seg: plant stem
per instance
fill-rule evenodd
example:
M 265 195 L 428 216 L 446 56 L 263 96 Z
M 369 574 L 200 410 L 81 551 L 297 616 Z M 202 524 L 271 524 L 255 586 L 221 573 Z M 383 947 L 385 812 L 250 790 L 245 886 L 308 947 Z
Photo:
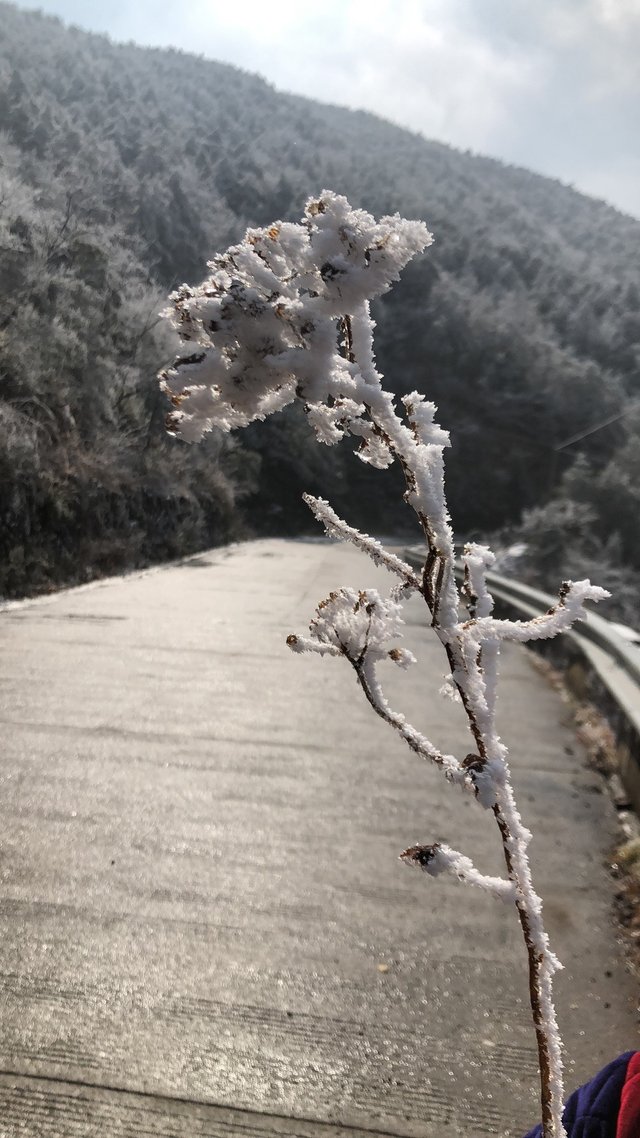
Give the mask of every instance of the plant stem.
M 514 868 L 512 853 L 514 838 L 498 804 L 494 808 L 494 814 L 500 831 L 505 861 L 509 877 L 516 885 L 516 906 L 528 956 L 529 995 L 537 1043 L 539 1063 L 543 1138 L 555 1138 L 552 1104 L 553 1096 L 549 1039 L 546 1031 L 542 1006 L 542 968 L 545 958 L 536 945 L 532 933 L 529 910 L 524 900 L 518 874 Z
M 549 1018 L 557 1039 L 557 1027 L 553 1005 L 550 998 L 551 972 L 546 957 L 548 950 L 539 940 L 546 939 L 541 925 L 538 937 L 533 935 L 533 925 L 542 904 L 533 889 L 526 851 L 526 842 L 513 797 L 507 764 L 503 761 L 507 782 L 504 788 L 510 800 L 512 825 L 508 823 L 498 802 L 493 808 L 500 833 L 507 871 L 516 888 L 516 906 L 528 957 L 529 995 L 539 1059 L 540 1091 L 543 1138 L 562 1138 L 563 1128 L 557 1129 L 555 1121 L 561 1109 L 562 1095 L 554 1085 L 552 1074 L 551 1042 L 548 1028 Z M 431 624 L 444 646 L 452 674 L 461 663 L 464 668 L 464 658 L 460 639 L 442 635 L 438 617 L 440 597 L 445 571 L 445 557 L 436 544 L 432 527 L 428 518 L 420 512 L 419 517 L 427 544 L 428 552 L 423 571 L 421 593 L 431 614 Z M 465 686 L 456 683 L 481 760 L 488 760 L 490 748 L 482 730 Z M 546 1014 L 543 1006 L 543 981 L 549 987 Z M 480 649 L 476 660 L 477 670 L 482 676 L 482 654 Z M 493 708 L 490 722 L 493 729 Z M 448 568 L 453 573 L 453 564 Z M 406 474 L 406 463 L 402 467 Z

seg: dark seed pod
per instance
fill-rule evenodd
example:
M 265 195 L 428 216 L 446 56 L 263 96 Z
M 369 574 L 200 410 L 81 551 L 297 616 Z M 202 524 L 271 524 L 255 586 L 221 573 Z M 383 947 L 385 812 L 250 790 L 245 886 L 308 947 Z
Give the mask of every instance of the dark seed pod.
M 486 767 L 486 760 L 479 755 L 474 753 L 469 753 L 462 761 L 461 765 L 464 769 L 473 773 L 480 773 Z
M 440 847 L 440 843 L 437 842 L 430 845 L 415 845 L 408 848 L 400 854 L 400 859 L 404 861 L 408 864 L 413 864 L 425 869 L 436 855 Z

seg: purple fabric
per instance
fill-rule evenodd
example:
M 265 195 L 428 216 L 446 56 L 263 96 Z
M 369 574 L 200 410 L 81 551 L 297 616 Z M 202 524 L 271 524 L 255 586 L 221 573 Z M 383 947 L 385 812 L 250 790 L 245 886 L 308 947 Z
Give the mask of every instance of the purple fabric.
M 567 1101 L 563 1115 L 563 1122 L 569 1138 L 616 1138 L 617 1120 L 620 1100 L 630 1058 L 636 1052 L 630 1051 L 621 1055 L 606 1066 L 592 1079 L 574 1092 Z M 524 1138 L 542 1138 L 542 1125 L 538 1124 L 526 1134 Z

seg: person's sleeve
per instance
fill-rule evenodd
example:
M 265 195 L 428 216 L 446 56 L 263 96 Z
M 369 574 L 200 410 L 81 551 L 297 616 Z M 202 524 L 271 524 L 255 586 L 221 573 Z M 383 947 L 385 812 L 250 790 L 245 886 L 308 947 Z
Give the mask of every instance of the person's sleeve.
M 630 1051 L 621 1055 L 603 1068 L 597 1075 L 575 1091 L 568 1099 L 563 1114 L 563 1122 L 568 1138 L 640 1138 L 640 1129 L 636 1128 L 628 1131 L 620 1131 L 618 1127 L 618 1116 L 630 1062 L 638 1056 L 637 1052 Z M 538 1124 L 526 1134 L 524 1138 L 542 1138 L 542 1125 Z M 634 1109 L 632 1093 L 629 1094 L 630 1112 Z M 634 1092 L 640 1094 L 640 1077 Z M 640 1064 L 636 1069 L 640 1076 Z M 636 1115 L 630 1114 L 630 1118 L 635 1119 Z
M 630 1058 L 626 1072 L 626 1076 L 621 1095 L 617 1127 L 616 1138 L 639 1138 L 640 1134 L 640 1052 L 636 1052 Z

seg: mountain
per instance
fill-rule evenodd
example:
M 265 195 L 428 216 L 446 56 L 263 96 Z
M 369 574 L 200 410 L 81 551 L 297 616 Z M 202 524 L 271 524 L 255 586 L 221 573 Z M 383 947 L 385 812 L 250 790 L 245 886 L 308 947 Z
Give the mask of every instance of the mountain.
M 396 212 L 426 220 L 437 240 L 376 310 L 378 362 L 397 393 L 418 387 L 439 404 L 441 422 L 452 431 L 448 484 L 453 520 L 466 534 L 515 526 L 520 518 L 540 536 L 545 511 L 563 502 L 574 521 L 570 545 L 555 517 L 553 571 L 578 549 L 622 574 L 639 567 L 635 460 L 640 400 L 640 223 L 553 180 L 427 140 L 368 115 L 280 93 L 256 75 L 180 52 L 123 45 L 0 2 L 0 519 L 0 591 L 9 595 L 190 551 L 245 531 L 293 532 L 312 525 L 299 501 L 302 488 L 323 493 L 354 522 L 376 529 L 399 528 L 392 502 L 396 479 L 367 470 L 348 453 L 316 447 L 293 411 L 230 440 L 212 437 L 201 448 L 187 448 L 163 435 L 164 404 L 152 377 L 172 350 L 157 314 L 172 286 L 202 280 L 208 257 L 241 236 L 246 226 L 299 217 L 305 198 L 327 185 L 375 214 Z M 558 446 L 607 419 L 615 421 L 562 450 Z

